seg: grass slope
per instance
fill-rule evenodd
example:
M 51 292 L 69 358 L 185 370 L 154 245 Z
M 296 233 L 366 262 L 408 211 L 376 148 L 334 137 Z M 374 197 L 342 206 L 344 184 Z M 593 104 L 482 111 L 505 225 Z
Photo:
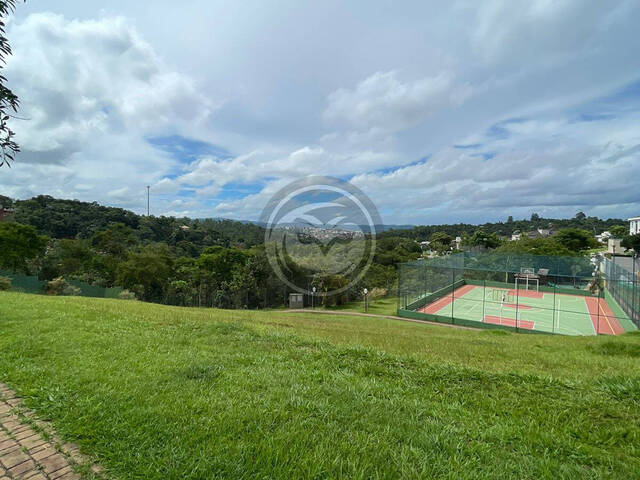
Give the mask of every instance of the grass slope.
M 26 403 L 53 422 L 65 439 L 79 443 L 83 452 L 95 456 L 114 477 L 127 479 L 292 478 L 639 478 L 640 466 L 640 336 L 585 338 L 534 336 L 460 330 L 363 317 L 187 309 L 113 300 L 78 298 L 56 298 L 4 292 L 0 296 L 0 379 L 27 397 Z
M 367 313 L 382 315 L 397 315 L 397 297 L 382 297 L 370 301 L 368 306 Z M 326 310 L 339 312 L 340 311 L 346 311 L 362 313 L 365 312 L 363 300 L 350 302 L 345 305 L 327 307 Z

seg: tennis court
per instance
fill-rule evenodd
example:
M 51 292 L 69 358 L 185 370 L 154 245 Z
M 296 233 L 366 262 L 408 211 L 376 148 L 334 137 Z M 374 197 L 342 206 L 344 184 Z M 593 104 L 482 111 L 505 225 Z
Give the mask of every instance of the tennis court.
M 501 288 L 491 288 L 475 285 L 466 284 L 457 288 L 445 296 L 418 309 L 417 312 L 443 317 L 467 320 L 522 329 L 569 335 L 619 334 L 626 332 L 604 298 L 532 290 Z
M 640 299 L 634 273 L 625 273 L 612 266 L 609 260 L 598 255 L 565 257 L 491 252 L 464 252 L 404 263 L 399 266 L 398 293 L 398 315 L 411 318 L 486 328 L 514 329 L 520 332 L 540 332 L 571 335 L 615 335 L 639 330 L 640 324 Z

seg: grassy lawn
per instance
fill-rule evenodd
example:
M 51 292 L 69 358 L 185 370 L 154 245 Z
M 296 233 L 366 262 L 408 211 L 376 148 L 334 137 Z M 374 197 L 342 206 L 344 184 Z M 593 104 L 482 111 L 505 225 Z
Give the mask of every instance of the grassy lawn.
M 382 315 L 397 315 L 397 297 L 383 297 L 370 301 L 367 313 Z M 330 307 L 326 310 L 337 311 L 346 311 L 364 313 L 364 301 L 354 301 L 345 305 Z
M 536 478 L 638 478 L 640 474 L 640 335 L 580 338 L 462 330 L 366 317 L 177 308 L 126 301 L 0 293 L 0 380 L 15 388 L 40 415 L 51 420 L 64 438 L 80 445 L 83 452 L 95 457 L 115 479 L 294 478 Z

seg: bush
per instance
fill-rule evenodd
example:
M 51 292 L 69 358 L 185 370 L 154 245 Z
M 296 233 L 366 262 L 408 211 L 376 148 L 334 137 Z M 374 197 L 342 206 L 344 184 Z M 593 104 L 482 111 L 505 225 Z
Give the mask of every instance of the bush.
M 119 293 L 117 298 L 119 299 L 126 300 L 136 300 L 136 297 L 135 293 L 130 291 L 126 289 L 124 289 Z
M 11 279 L 7 277 L 1 276 L 0 277 L 0 291 L 4 291 L 12 289 L 11 288 Z
M 67 296 L 80 295 L 81 289 L 71 285 L 62 277 L 58 277 L 46 283 L 45 289 L 45 293 L 52 295 L 62 295 Z
M 383 288 L 375 287 L 368 293 L 368 298 L 372 300 L 378 298 L 384 297 L 387 296 L 388 291 Z

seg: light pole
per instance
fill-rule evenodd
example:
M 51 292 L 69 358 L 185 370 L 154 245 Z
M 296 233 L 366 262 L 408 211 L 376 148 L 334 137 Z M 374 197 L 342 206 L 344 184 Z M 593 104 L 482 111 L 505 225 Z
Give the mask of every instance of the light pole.
M 365 287 L 363 291 L 364 295 L 364 304 L 365 314 L 368 310 L 368 304 L 367 299 L 368 289 L 366 288 Z
M 312 293 L 311 297 L 312 301 L 312 309 L 314 309 L 314 297 L 316 292 L 316 288 L 314 285 L 312 288 Z
M 149 202 L 150 194 L 150 186 L 148 185 L 146 186 L 147 192 L 147 216 L 150 216 L 150 200 Z
M 637 318 L 636 307 L 636 303 L 637 283 L 636 270 L 637 252 L 634 252 L 632 259 L 633 264 L 632 267 L 631 290 L 632 300 L 632 308 L 631 310 L 632 316 L 636 316 L 636 320 Z

